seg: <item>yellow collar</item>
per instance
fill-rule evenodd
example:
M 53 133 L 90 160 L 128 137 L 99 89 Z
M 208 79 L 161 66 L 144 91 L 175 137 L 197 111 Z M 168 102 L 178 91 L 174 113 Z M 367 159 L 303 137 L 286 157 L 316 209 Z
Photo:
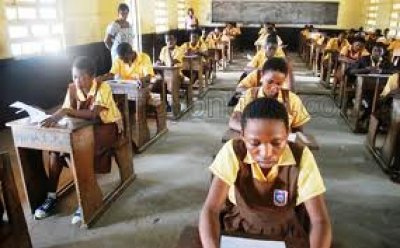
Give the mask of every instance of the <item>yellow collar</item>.
M 77 89 L 77 96 L 80 102 L 81 101 L 85 101 L 90 97 L 91 97 L 95 96 L 97 88 L 97 81 L 95 80 L 93 80 L 91 87 L 86 97 L 82 90 L 78 87 L 76 87 Z
M 257 93 L 257 98 L 262 98 L 267 96 L 265 94 L 262 87 L 260 87 Z M 277 100 L 282 100 L 282 91 L 283 90 L 279 91 L 278 95 Z

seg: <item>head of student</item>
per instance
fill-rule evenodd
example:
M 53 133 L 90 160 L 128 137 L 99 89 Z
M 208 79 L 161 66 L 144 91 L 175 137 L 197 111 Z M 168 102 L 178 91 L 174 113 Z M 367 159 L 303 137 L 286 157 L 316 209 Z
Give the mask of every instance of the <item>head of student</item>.
M 362 37 L 358 36 L 354 38 L 353 41 L 352 45 L 352 49 L 354 52 L 358 52 L 363 50 L 365 46 L 365 39 Z
M 199 37 L 198 33 L 196 31 L 192 31 L 191 33 L 190 31 L 190 42 L 192 45 L 196 45 L 198 43 Z
M 277 37 L 276 33 L 271 33 L 266 39 L 265 45 L 264 50 L 265 48 L 265 54 L 267 58 L 271 58 L 274 57 L 278 48 L 278 44 Z
M 188 8 L 187 13 L 190 17 L 194 16 L 194 12 L 193 8 Z
M 389 28 L 385 28 L 384 31 L 384 36 L 387 37 L 390 31 L 390 29 Z
M 383 57 L 385 53 L 385 48 L 380 44 L 378 43 L 374 45 L 371 52 L 371 58 L 374 60 L 378 60 Z
M 90 90 L 92 83 L 95 78 L 96 72 L 96 68 L 95 64 L 91 58 L 85 56 L 81 56 L 76 58 L 73 62 L 72 69 L 72 76 L 74 84 L 79 88 L 83 89 Z
M 217 26 L 214 30 L 214 33 L 219 34 L 220 32 L 220 30 Z
M 344 40 L 346 37 L 346 33 L 344 32 L 340 32 L 338 35 L 338 39 L 340 40 Z
M 119 3 L 118 10 L 118 16 L 120 20 L 122 20 L 126 21 L 129 14 L 129 6 L 127 4 L 123 3 L 121 3 L 120 5 Z
M 136 53 L 137 52 L 133 51 L 132 46 L 128 43 L 125 42 L 118 45 L 117 50 L 118 57 L 125 63 L 129 63 L 133 62 L 136 58 Z
M 167 33 L 166 35 L 165 33 L 165 42 L 168 48 L 174 48 L 176 45 L 176 40 L 175 36 L 171 33 Z
M 262 73 L 261 79 L 262 89 L 266 97 L 270 97 L 274 98 L 278 96 L 287 77 L 288 73 L 288 63 L 282 58 L 278 58 L 274 57 L 267 60 L 264 64 L 262 69 Z
M 241 119 L 242 137 L 247 149 L 251 156 L 258 164 L 263 169 L 268 169 L 277 164 L 286 147 L 289 130 L 289 123 L 287 110 L 284 105 L 277 100 L 270 98 L 258 98 L 245 107 Z

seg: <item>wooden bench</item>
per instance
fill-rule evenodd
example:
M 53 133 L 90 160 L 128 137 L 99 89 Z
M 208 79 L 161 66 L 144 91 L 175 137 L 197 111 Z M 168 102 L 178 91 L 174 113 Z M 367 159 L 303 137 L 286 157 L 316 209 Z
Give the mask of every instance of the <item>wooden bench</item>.
M 4 222 L 3 216 L 4 212 L 0 210 L 0 247 L 9 247 L 28 248 L 32 247 L 29 233 L 25 218 L 19 197 L 13 174 L 9 156 L 5 153 L 0 153 L 0 194 L 0 202 L 1 208 L 3 207 L 1 197 L 4 201 L 5 213 L 7 218 Z
M 47 195 L 47 177 L 43 160 L 43 155 L 42 151 L 52 151 L 70 154 L 70 167 L 73 177 L 73 182 L 70 186 L 74 185 L 77 193 L 78 203 L 82 210 L 82 227 L 90 227 L 110 205 L 127 187 L 135 178 L 133 166 L 132 149 L 130 139 L 131 138 L 126 96 L 120 96 L 114 95 L 115 99 L 123 118 L 124 130 L 115 144 L 113 144 L 111 151 L 105 151 L 112 153 L 118 165 L 121 181 L 118 187 L 104 197 L 97 182 L 94 170 L 94 133 L 96 122 L 73 118 L 64 118 L 65 124 L 50 128 L 39 127 L 37 123 L 31 123 L 29 117 L 7 123 L 7 126 L 11 127 L 15 147 L 23 180 L 25 193 L 32 213 L 42 204 Z M 58 190 L 58 196 L 66 191 L 63 188 L 62 191 Z
M 363 125 L 362 118 L 366 116 L 362 114 L 362 101 L 364 100 L 371 104 L 371 113 L 375 111 L 377 101 L 390 75 L 380 74 L 358 74 L 355 88 L 350 88 L 345 83 L 343 97 L 341 109 L 341 114 L 348 124 L 353 132 L 357 133 L 364 132 L 368 131 L 367 125 Z M 351 102 L 355 101 L 352 107 Z M 369 116 L 368 116 L 367 120 L 369 120 Z
M 180 90 L 182 89 L 182 79 L 180 73 L 181 67 L 177 66 L 161 66 L 157 65 L 153 68 L 163 74 L 162 76 L 167 89 L 171 93 L 172 99 L 171 108 L 172 106 L 172 116 L 166 115 L 174 120 L 178 119 L 185 113 L 192 108 L 193 104 L 193 96 L 192 85 L 188 84 L 185 88 L 186 109 L 182 109 L 180 94 Z M 162 98 L 164 102 L 167 96 L 167 91 L 164 90 Z
M 393 98 L 389 127 L 387 133 L 383 134 L 383 143 L 380 145 L 377 144 L 377 138 L 379 129 L 382 120 L 379 120 L 374 111 L 370 118 L 370 120 L 366 144 L 369 149 L 382 168 L 387 172 L 394 170 L 400 171 L 400 107 L 400 95 L 395 95 Z
M 343 97 L 345 88 L 348 85 L 347 80 L 348 82 L 348 77 L 346 74 L 347 69 L 349 68 L 350 62 L 339 58 L 338 60 L 339 64 L 339 69 L 336 71 L 334 80 L 332 85 L 331 92 L 331 96 L 335 103 L 339 108 L 342 106 Z
M 334 75 L 338 68 L 338 58 L 339 54 L 336 50 L 335 52 L 329 51 L 324 50 L 323 52 L 320 69 L 320 82 L 324 87 L 329 88 L 331 87 L 331 79 L 332 75 Z M 324 60 L 325 56 L 327 56 L 327 58 L 326 63 Z
M 302 134 L 296 134 L 296 138 L 294 142 L 304 145 L 310 148 L 310 150 L 319 150 L 319 146 L 316 140 L 312 135 L 306 134 L 300 133 Z M 240 138 L 240 133 L 237 131 L 230 129 L 228 129 L 224 134 L 221 141 L 223 142 L 221 143 L 225 143 L 228 141 L 232 139 Z
M 127 94 L 129 105 L 129 119 L 131 124 L 132 136 L 132 141 L 137 151 L 141 152 L 167 132 L 166 115 L 165 105 L 163 99 L 151 99 L 150 94 L 150 89 L 147 87 L 142 87 L 141 83 L 137 81 L 131 81 L 111 80 L 107 81 L 111 87 L 114 94 Z M 148 118 L 150 117 L 156 119 L 157 129 L 155 136 L 151 137 L 150 130 L 148 123 Z

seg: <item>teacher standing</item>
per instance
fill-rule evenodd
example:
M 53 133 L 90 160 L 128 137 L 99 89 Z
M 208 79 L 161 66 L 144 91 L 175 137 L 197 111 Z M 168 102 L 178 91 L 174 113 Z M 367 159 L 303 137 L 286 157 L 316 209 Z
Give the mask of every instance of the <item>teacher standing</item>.
M 118 19 L 109 24 L 107 28 L 105 37 L 104 42 L 107 48 L 111 51 L 112 61 L 114 61 L 117 57 L 117 48 L 119 44 L 124 43 L 128 43 L 133 47 L 133 42 L 134 34 L 133 29 L 131 25 L 127 20 L 129 13 L 129 8 L 127 4 L 121 3 L 118 7 Z
M 189 33 L 194 30 L 198 29 L 199 23 L 198 24 L 198 19 L 195 17 L 193 8 L 189 8 L 187 12 L 187 16 L 185 18 L 185 28 L 188 33 Z

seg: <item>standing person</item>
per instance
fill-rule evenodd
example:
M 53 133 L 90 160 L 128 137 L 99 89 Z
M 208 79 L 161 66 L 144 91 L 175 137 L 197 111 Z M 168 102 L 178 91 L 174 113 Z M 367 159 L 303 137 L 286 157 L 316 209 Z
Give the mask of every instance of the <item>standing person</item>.
M 198 29 L 199 24 L 198 20 L 195 16 L 193 8 L 189 8 L 187 11 L 187 15 L 185 18 L 185 28 L 187 32 L 188 35 L 186 36 L 189 37 L 191 32 L 197 29 Z
M 129 8 L 127 4 L 121 3 L 118 7 L 118 19 L 109 24 L 107 28 L 105 37 L 104 42 L 107 48 L 111 51 L 112 61 L 114 62 L 118 57 L 117 51 L 117 47 L 122 43 L 129 43 L 132 47 L 133 45 L 134 33 L 131 24 L 127 20 L 129 13 Z

